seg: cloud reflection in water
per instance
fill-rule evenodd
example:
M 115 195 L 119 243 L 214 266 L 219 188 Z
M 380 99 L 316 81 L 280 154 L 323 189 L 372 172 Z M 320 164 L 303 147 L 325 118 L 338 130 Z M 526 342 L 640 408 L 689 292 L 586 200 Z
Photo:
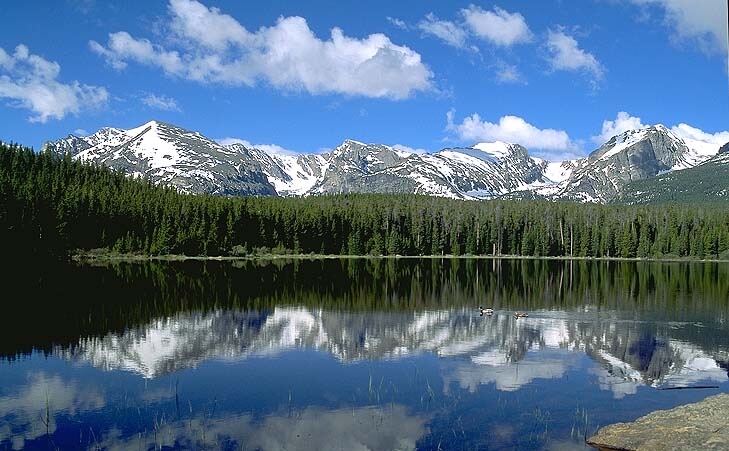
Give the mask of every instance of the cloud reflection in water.
M 62 414 L 72 416 L 82 412 L 102 409 L 106 404 L 104 396 L 97 390 L 74 380 L 65 380 L 59 375 L 49 375 L 41 372 L 29 375 L 26 383 L 16 389 L 13 394 L 0 397 L 0 442 L 9 441 L 14 450 L 23 449 L 26 441 L 31 440 L 44 436 L 47 432 L 52 434 L 57 428 L 56 415 Z M 48 415 L 45 414 L 48 407 Z

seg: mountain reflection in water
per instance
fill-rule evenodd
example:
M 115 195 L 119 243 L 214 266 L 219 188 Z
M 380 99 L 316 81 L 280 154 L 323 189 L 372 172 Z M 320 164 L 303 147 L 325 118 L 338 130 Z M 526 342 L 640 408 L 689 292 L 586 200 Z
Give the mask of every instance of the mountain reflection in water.
M 493 317 L 480 317 L 471 310 L 377 313 L 342 312 L 310 309 L 303 307 L 283 307 L 267 312 L 216 311 L 205 314 L 180 314 L 117 334 L 83 339 L 68 349 L 59 348 L 55 353 L 67 359 L 87 362 L 105 370 L 129 370 L 150 379 L 188 368 L 210 359 L 238 360 L 251 356 L 275 355 L 287 349 L 303 347 L 329 353 L 343 362 L 366 359 L 394 359 L 428 351 L 440 357 L 466 359 L 469 363 L 459 370 L 463 377 L 454 377 L 463 386 L 473 389 L 473 374 L 477 372 L 480 383 L 494 382 L 499 390 L 514 390 L 536 378 L 561 377 L 564 372 L 565 353 L 553 353 L 546 359 L 537 355 L 541 350 L 583 351 L 606 371 L 599 374 L 602 386 L 612 388 L 617 397 L 634 392 L 636 383 L 655 386 L 687 386 L 698 380 L 727 380 L 728 347 L 705 350 L 693 343 L 682 341 L 681 337 L 717 333 L 698 323 L 657 323 L 623 318 L 616 312 L 570 312 L 538 311 L 523 319 L 516 319 L 509 312 L 497 311 Z

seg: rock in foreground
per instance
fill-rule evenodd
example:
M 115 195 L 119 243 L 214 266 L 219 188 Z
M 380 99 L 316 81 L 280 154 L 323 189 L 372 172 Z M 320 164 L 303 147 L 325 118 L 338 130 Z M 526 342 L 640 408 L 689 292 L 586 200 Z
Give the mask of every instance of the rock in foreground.
M 599 430 L 598 434 L 588 439 L 587 443 L 593 447 L 604 451 L 613 450 L 629 451 L 636 450 L 652 450 L 656 451 L 679 450 L 729 450 L 729 394 L 721 394 L 705 398 L 700 402 L 677 407 L 673 409 L 653 412 L 630 423 L 619 423 L 607 426 Z

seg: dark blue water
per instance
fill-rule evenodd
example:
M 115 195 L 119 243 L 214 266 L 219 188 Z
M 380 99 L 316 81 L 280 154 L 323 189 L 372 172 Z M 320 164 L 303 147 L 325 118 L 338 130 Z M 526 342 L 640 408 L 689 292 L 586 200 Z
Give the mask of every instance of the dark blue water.
M 0 449 L 105 449 L 112 450 L 195 449 L 327 450 L 460 449 L 585 449 L 584 441 L 602 425 L 634 419 L 649 412 L 699 400 L 711 394 L 729 391 L 728 269 L 718 264 L 428 260 L 330 260 L 322 261 L 150 263 L 52 266 L 13 279 L 26 287 L 26 295 L 7 310 L 0 365 Z M 479 316 L 479 303 L 495 307 L 494 316 Z M 530 317 L 515 319 L 513 311 L 527 310 Z

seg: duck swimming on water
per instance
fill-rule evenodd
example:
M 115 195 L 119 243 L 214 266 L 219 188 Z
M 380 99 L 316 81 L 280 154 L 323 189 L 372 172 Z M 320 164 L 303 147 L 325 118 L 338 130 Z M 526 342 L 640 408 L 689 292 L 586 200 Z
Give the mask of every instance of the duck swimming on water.
M 524 318 L 528 317 L 528 316 L 527 312 L 517 311 L 514 313 L 514 317 L 518 319 L 519 318 Z
M 480 311 L 480 316 L 484 316 L 485 315 L 489 316 L 493 314 L 493 309 L 491 308 L 487 308 L 479 307 Z

